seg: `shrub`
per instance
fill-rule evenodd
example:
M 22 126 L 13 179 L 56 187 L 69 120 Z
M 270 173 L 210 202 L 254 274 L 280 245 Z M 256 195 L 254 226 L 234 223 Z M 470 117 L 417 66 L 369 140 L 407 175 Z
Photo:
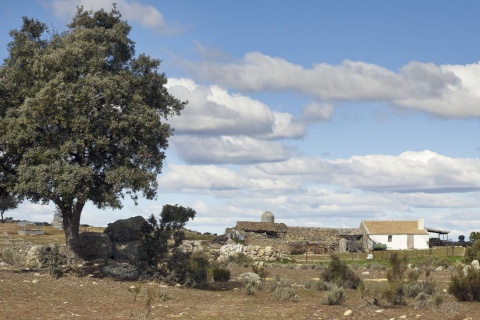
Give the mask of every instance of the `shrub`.
M 480 270 L 472 268 L 468 268 L 466 273 L 461 269 L 459 268 L 456 274 L 452 274 L 450 282 L 448 288 L 448 293 L 452 294 L 457 300 L 462 301 L 480 301 Z
M 262 280 L 263 280 L 269 276 L 269 272 L 267 271 L 265 267 L 256 265 L 252 265 L 252 271 L 258 275 L 259 275 Z
M 472 262 L 474 260 L 480 260 L 480 240 L 476 240 L 471 247 L 467 247 L 465 250 L 463 262 L 467 264 Z
M 406 302 L 404 298 L 405 294 L 404 293 L 403 285 L 393 282 L 386 285 L 388 286 L 383 287 L 383 289 L 381 293 L 381 297 L 383 298 L 389 303 L 393 305 L 406 305 Z
M 337 255 L 333 254 L 331 257 L 331 261 L 327 268 L 324 269 L 321 274 L 321 279 L 327 282 L 331 282 L 337 285 L 337 286 L 351 289 L 355 289 L 359 286 L 362 281 L 361 280 L 346 263 L 342 261 Z
M 47 254 L 47 264 L 49 272 L 50 275 L 58 279 L 59 278 L 63 276 L 63 272 L 61 266 L 61 257 L 59 249 L 57 245 L 56 244 L 51 247 L 51 249 Z
M 331 289 L 331 285 L 330 285 L 326 282 L 322 280 L 316 280 L 318 281 L 314 281 L 312 286 L 313 288 L 314 289 L 318 291 L 327 291 Z
M 232 255 L 228 257 L 228 265 L 241 266 L 245 267 L 249 267 L 253 263 L 253 259 L 252 259 L 248 257 L 243 253 L 237 253 L 239 254 Z
M 226 282 L 230 280 L 231 273 L 230 270 L 224 268 L 216 267 L 211 269 L 212 277 L 215 282 Z
M 190 257 L 188 267 L 187 274 L 187 278 L 185 282 L 187 285 L 192 287 L 197 286 L 201 286 L 205 284 L 207 280 L 208 276 L 209 261 L 207 257 L 201 253 L 195 253 Z
M 390 262 L 391 268 L 388 270 L 386 275 L 388 282 L 400 282 L 403 280 L 404 274 L 407 269 L 407 256 L 399 257 L 398 252 L 397 254 L 396 252 L 391 255 L 389 260 Z
M 247 282 L 245 287 L 245 291 L 247 295 L 254 295 L 256 291 L 256 283 L 254 282 Z
M 326 305 L 341 305 L 346 299 L 346 294 L 344 289 L 342 288 L 336 288 L 330 291 L 329 291 L 323 296 L 321 300 L 321 304 Z
M 5 248 L 0 251 L 0 260 L 12 266 L 19 267 L 24 266 L 25 262 L 25 256 L 21 255 L 17 251 L 6 248 Z
M 293 289 L 289 286 L 277 286 L 273 292 L 273 295 L 276 300 L 283 301 L 291 301 L 295 302 L 298 301 L 298 297 Z

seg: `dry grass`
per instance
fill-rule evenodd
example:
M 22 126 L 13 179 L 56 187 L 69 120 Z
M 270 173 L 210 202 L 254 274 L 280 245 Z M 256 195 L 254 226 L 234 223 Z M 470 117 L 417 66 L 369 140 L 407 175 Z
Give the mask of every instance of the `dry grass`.
M 210 290 L 185 289 L 174 286 L 165 286 L 158 283 L 117 281 L 103 278 L 79 277 L 71 273 L 59 279 L 55 279 L 49 275 L 47 270 L 33 271 L 24 271 L 4 264 L 0 269 L 0 319 L 248 319 L 344 319 L 345 310 L 353 310 L 353 316 L 347 319 L 396 319 L 404 315 L 409 319 L 418 319 L 425 320 L 478 318 L 480 311 L 480 303 L 460 303 L 443 291 L 447 286 L 450 276 L 450 271 L 436 271 L 431 273 L 437 284 L 437 291 L 445 302 L 439 307 L 414 309 L 415 299 L 407 299 L 407 306 L 389 306 L 382 300 L 379 307 L 368 305 L 357 290 L 346 290 L 346 301 L 341 305 L 325 306 L 320 303 L 325 292 L 305 288 L 305 282 L 319 279 L 320 269 L 282 266 L 268 267 L 269 275 L 264 284 L 262 289 L 256 290 L 255 295 L 245 295 L 245 284 L 240 282 L 210 283 Z M 271 288 L 277 279 L 288 279 L 298 298 L 298 302 L 275 300 Z M 63 231 L 46 229 L 46 234 L 42 236 L 20 236 L 26 240 L 38 243 L 63 242 Z M 369 275 L 361 274 L 364 270 L 360 268 L 354 271 L 369 283 L 382 282 L 385 278 L 385 270 L 369 270 Z M 233 278 L 244 272 L 251 272 L 251 268 L 237 267 L 228 267 Z M 5 225 L 0 224 L 0 243 L 2 238 L 17 239 L 16 231 L 3 236 Z

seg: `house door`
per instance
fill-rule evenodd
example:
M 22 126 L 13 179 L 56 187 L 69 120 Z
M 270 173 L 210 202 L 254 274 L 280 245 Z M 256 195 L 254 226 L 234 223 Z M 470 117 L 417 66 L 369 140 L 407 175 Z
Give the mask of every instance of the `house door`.
M 407 235 L 407 248 L 410 249 L 414 249 L 414 235 Z

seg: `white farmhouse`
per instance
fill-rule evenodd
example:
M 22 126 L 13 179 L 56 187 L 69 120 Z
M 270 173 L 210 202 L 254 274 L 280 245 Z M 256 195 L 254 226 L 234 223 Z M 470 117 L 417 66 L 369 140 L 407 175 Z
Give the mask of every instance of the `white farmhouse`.
M 374 249 L 374 246 L 391 250 L 418 249 L 429 249 L 429 234 L 425 228 L 424 223 L 424 218 L 417 220 L 380 221 L 371 221 L 365 220 L 361 222 L 359 229 L 363 236 L 363 249 L 370 250 Z

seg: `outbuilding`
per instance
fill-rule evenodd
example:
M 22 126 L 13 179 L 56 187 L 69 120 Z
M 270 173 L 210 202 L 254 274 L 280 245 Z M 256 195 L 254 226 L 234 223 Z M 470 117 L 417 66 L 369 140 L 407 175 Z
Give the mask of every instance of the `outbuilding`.
M 429 249 L 429 234 L 425 227 L 423 218 L 416 220 L 391 220 L 387 221 L 369 220 L 362 220 L 359 229 L 363 236 L 363 244 L 364 250 L 372 250 L 378 248 L 384 248 L 390 250 L 421 249 Z

